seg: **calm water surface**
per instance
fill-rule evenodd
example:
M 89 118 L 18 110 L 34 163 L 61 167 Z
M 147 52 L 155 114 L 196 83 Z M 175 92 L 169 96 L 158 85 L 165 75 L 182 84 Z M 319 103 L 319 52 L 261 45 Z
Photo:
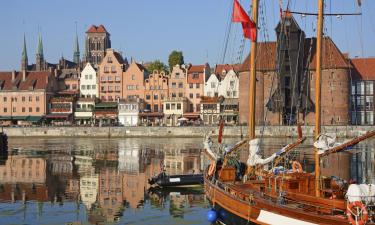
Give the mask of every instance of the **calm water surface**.
M 54 139 L 10 138 L 9 146 L 11 150 L 6 157 L 0 160 L 0 224 L 151 224 L 155 225 L 186 224 L 208 225 L 206 218 L 206 213 L 209 208 L 209 204 L 204 195 L 202 188 L 186 189 L 172 189 L 165 191 L 151 190 L 147 182 L 148 178 L 160 172 L 160 168 L 163 164 L 169 174 L 190 173 L 198 173 L 205 167 L 207 161 L 200 151 L 202 147 L 202 139 L 182 138 L 167 139 L 161 138 L 139 139 L 60 138 Z M 344 153 L 322 160 L 323 168 L 326 173 L 360 181 L 375 183 L 374 172 L 374 151 L 375 141 L 367 141 L 355 149 L 353 154 Z M 294 151 L 289 157 L 301 161 L 306 171 L 311 171 L 313 167 L 311 151 L 311 143 L 307 143 Z M 263 143 L 266 155 L 270 154 L 292 140 L 280 139 L 265 139 Z M 242 151 L 239 157 L 246 159 L 246 151 Z M 235 143 L 237 139 L 228 139 L 227 143 Z

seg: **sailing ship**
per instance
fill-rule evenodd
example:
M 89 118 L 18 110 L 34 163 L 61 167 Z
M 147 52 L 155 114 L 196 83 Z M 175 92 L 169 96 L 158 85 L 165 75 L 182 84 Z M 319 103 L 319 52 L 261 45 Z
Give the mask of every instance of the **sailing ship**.
M 204 177 L 205 181 L 205 194 L 212 204 L 213 208 L 208 215 L 208 219 L 212 222 L 220 222 L 226 224 L 274 224 L 281 225 L 285 224 L 302 225 L 323 224 L 327 225 L 342 224 L 362 225 L 367 224 L 375 224 L 375 185 L 367 185 L 347 184 L 342 179 L 334 177 L 323 178 L 320 173 L 320 160 L 328 155 L 337 153 L 348 149 L 362 141 L 375 135 L 375 130 L 341 144 L 334 144 L 332 140 L 321 133 L 321 87 L 322 65 L 322 47 L 324 4 L 324 0 L 318 0 L 318 18 L 316 52 L 317 56 L 316 64 L 315 135 L 316 140 L 314 153 L 315 167 L 314 173 L 305 173 L 298 162 L 293 162 L 293 170 L 286 168 L 266 170 L 264 166 L 271 162 L 277 166 L 285 156 L 289 152 L 304 141 L 300 126 L 299 129 L 299 137 L 297 141 L 287 145 L 267 159 L 263 159 L 258 155 L 259 147 L 259 140 L 255 138 L 255 84 L 257 41 L 252 35 L 251 50 L 249 97 L 249 116 L 248 127 L 249 139 L 238 143 L 226 150 L 222 159 L 212 148 L 212 142 L 209 136 L 205 138 L 205 151 L 211 160 L 211 164 L 205 171 Z M 230 164 L 232 153 L 248 142 L 249 140 L 249 158 L 244 172 L 240 169 L 244 163 Z M 259 0 L 253 0 L 252 7 L 253 11 L 252 20 L 257 25 L 258 15 L 258 6 Z M 247 33 L 245 20 L 236 20 L 241 22 L 245 33 Z M 239 3 L 235 0 L 235 4 Z

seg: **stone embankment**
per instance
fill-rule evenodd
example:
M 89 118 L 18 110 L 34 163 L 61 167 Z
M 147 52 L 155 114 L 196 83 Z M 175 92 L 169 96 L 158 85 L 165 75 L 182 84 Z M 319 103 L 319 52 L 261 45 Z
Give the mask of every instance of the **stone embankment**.
M 202 137 L 205 133 L 209 133 L 213 136 L 218 135 L 218 126 L 198 126 L 196 127 L 8 127 L 3 129 L 9 137 L 109 137 L 113 138 L 136 137 Z M 326 126 L 322 127 L 322 133 L 335 134 L 340 138 L 348 138 L 360 135 L 375 128 L 374 126 Z M 266 127 L 256 127 L 256 134 L 259 136 L 262 130 L 264 137 L 276 137 L 280 138 L 285 137 L 297 137 L 297 127 L 279 126 L 268 126 Z M 224 129 L 224 137 L 237 137 L 246 136 L 247 130 L 247 126 L 226 126 Z M 305 126 L 303 129 L 303 135 L 307 137 L 312 137 L 314 133 L 314 126 Z

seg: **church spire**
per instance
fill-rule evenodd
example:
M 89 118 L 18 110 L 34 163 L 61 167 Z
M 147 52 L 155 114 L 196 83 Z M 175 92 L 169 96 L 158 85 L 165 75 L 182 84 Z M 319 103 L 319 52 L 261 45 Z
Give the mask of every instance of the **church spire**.
M 45 70 L 45 64 L 44 59 L 43 48 L 42 37 L 40 33 L 39 32 L 38 44 L 36 56 L 36 69 L 37 71 L 41 71 Z
M 76 31 L 76 36 L 75 40 L 74 47 L 73 59 L 74 63 L 79 64 L 80 60 L 80 57 L 79 44 L 77 32 Z
M 21 65 L 21 70 L 27 70 L 28 64 L 28 59 L 26 45 L 26 40 L 25 35 L 24 33 L 23 44 L 22 54 Z

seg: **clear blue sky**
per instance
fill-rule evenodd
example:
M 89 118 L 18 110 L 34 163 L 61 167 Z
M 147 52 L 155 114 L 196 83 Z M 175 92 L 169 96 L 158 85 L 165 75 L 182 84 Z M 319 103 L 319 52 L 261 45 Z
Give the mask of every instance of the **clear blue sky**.
M 85 32 L 91 24 L 103 24 L 111 34 L 112 47 L 122 52 L 128 59 L 132 57 L 139 61 L 150 61 L 158 58 L 167 63 L 168 54 L 174 49 L 183 51 L 186 63 L 201 64 L 207 61 L 212 65 L 222 61 L 222 55 L 226 30 L 231 10 L 232 0 L 160 0 L 156 1 L 148 0 L 59 0 L 14 0 L 2 2 L 2 12 L 0 16 L 0 22 L 2 29 L 0 37 L 0 70 L 19 69 L 23 36 L 24 31 L 26 34 L 29 63 L 35 62 L 35 51 L 37 43 L 38 27 L 39 25 L 43 38 L 45 59 L 52 63 L 56 63 L 63 53 L 65 58 L 72 59 L 73 42 L 75 34 L 75 22 L 77 20 L 81 54 L 82 57 Z M 349 52 L 351 57 L 358 56 L 375 56 L 375 16 L 375 0 L 362 0 L 363 4 L 361 9 L 357 7 L 356 0 L 326 0 L 326 12 L 363 12 L 363 17 L 346 17 L 339 19 L 335 17 L 326 19 L 326 33 L 330 35 L 343 52 Z M 279 18 L 278 11 L 278 0 L 261 0 L 263 7 L 263 16 L 270 41 L 275 39 L 274 29 Z M 231 30 L 225 62 L 232 63 L 238 61 L 237 57 L 241 40 L 240 35 L 241 29 L 239 24 L 233 24 Z M 316 12 L 317 4 L 315 0 L 290 0 L 290 5 L 292 10 Z M 308 36 L 314 35 L 315 17 L 295 17 Z M 250 0 L 240 0 L 246 9 L 249 9 Z M 248 44 L 246 44 L 244 55 L 248 53 Z M 284 7 L 288 0 L 284 0 Z

